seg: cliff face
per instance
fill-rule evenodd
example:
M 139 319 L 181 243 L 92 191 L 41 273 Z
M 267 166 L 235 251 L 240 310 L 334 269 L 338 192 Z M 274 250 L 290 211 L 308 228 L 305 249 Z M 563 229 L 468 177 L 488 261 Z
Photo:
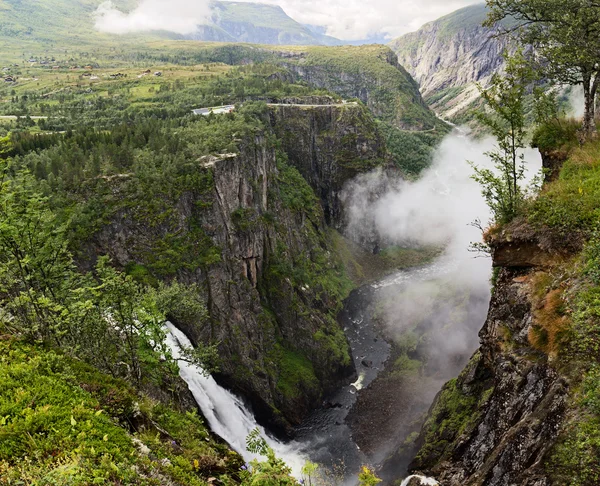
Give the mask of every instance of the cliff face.
M 117 266 L 126 267 L 162 264 L 153 260 L 153 249 L 167 245 L 180 253 L 176 277 L 184 282 L 198 284 L 210 316 L 205 322 L 175 322 L 195 343 L 218 344 L 220 359 L 219 381 L 250 399 L 259 417 L 283 428 L 300 421 L 307 412 L 319 405 L 323 395 L 354 376 L 354 371 L 346 339 L 335 318 L 350 285 L 330 245 L 325 219 L 336 223 L 341 209 L 337 193 L 346 178 L 382 162 L 385 150 L 374 130 L 374 122 L 360 106 L 295 107 L 289 106 L 270 110 L 276 133 L 292 130 L 276 152 L 273 133 L 267 132 L 241 142 L 239 153 L 204 156 L 198 159 L 195 177 L 200 181 L 195 189 L 173 196 L 167 212 L 148 222 L 145 208 L 136 206 L 135 200 L 102 227 L 87 244 L 84 258 L 89 266 L 97 254 L 109 254 Z
M 274 52 L 278 57 L 283 58 L 282 64 L 299 78 L 314 87 L 330 90 L 347 99 L 352 98 L 360 99 L 374 115 L 402 129 L 410 131 L 431 130 L 435 128 L 446 128 L 444 123 L 438 120 L 423 100 L 416 83 L 405 69 L 399 64 L 397 56 L 387 47 L 375 45 L 358 47 L 346 46 L 323 48 L 308 48 L 304 51 Z
M 546 293 L 541 283 L 551 278 L 552 269 L 572 253 L 573 248 L 533 230 L 515 225 L 515 231 L 493 236 L 490 241 L 493 251 L 494 264 L 498 272 L 487 319 L 480 333 L 481 347 L 458 378 L 447 383 L 434 401 L 417 443 L 420 450 L 409 468 L 435 477 L 443 486 L 548 485 L 553 484 L 546 468 L 549 452 L 557 440 L 570 405 L 570 381 L 556 364 L 556 354 L 548 351 L 538 338 L 541 329 L 548 324 L 548 309 L 555 304 L 556 291 Z
M 290 105 L 272 106 L 270 111 L 271 123 L 292 165 L 297 168 L 313 189 L 321 201 L 327 223 L 338 229 L 343 229 L 344 222 L 343 205 L 340 196 L 345 182 L 360 174 L 384 164 L 388 157 L 385 144 L 370 114 L 364 107 L 354 103 L 314 107 L 308 107 Z
M 507 47 L 506 41 L 494 37 L 495 30 L 481 26 L 487 15 L 485 5 L 474 5 L 460 10 L 425 25 L 415 32 L 407 34 L 393 41 L 389 45 L 397 54 L 400 62 L 420 85 L 421 92 L 434 111 L 445 117 L 450 118 L 469 106 L 479 95 L 474 83 L 479 82 L 484 84 L 493 73 L 501 69 L 503 65 L 502 53 Z

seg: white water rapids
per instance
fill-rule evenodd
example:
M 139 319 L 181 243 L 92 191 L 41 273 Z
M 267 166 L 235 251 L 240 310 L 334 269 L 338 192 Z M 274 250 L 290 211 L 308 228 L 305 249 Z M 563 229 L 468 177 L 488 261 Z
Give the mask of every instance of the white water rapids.
M 167 333 L 166 342 L 174 358 L 178 360 L 180 376 L 187 384 L 203 414 L 210 426 L 211 430 L 227 442 L 231 447 L 248 461 L 258 457 L 246 450 L 246 438 L 253 429 L 257 428 L 278 457 L 284 460 L 292 469 L 295 475 L 299 475 L 300 471 L 306 460 L 295 450 L 296 446 L 292 443 L 284 444 L 269 436 L 262 426 L 258 425 L 252 413 L 240 398 L 217 384 L 213 377 L 204 373 L 199 367 L 180 359 L 181 355 L 180 348 L 191 348 L 192 344 L 186 336 L 171 323 L 167 321 L 166 326 Z
M 408 486 L 411 480 L 415 478 L 419 480 L 421 485 L 424 486 L 437 486 L 440 484 L 434 479 L 419 475 L 411 475 L 403 480 L 401 484 L 401 486 Z

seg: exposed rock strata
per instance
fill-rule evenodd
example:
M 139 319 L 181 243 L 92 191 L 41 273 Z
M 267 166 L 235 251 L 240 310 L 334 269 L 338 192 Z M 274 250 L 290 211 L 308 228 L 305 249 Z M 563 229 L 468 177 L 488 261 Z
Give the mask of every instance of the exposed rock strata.
M 179 248 L 177 278 L 181 281 L 198 284 L 211 316 L 206 322 L 176 322 L 195 343 L 217 343 L 221 360 L 218 381 L 249 398 L 259 417 L 283 428 L 299 422 L 313 408 L 319 406 L 323 396 L 355 376 L 345 337 L 334 316 L 341 301 L 332 281 L 341 272 L 340 264 L 330 247 L 325 218 L 335 224 L 341 211 L 337 192 L 348 177 L 382 163 L 385 150 L 366 108 L 329 106 L 318 108 L 285 106 L 273 109 L 275 131 L 293 130 L 294 139 L 286 138 L 281 156 L 289 150 L 289 165 L 295 165 L 318 192 L 317 198 L 303 179 L 287 180 L 286 163 L 278 159 L 273 133 L 259 134 L 241 144 L 239 153 L 205 156 L 198 159 L 197 175 L 210 183 L 177 195 L 164 194 L 169 201 L 167 214 L 153 216 L 150 223 L 145 208 L 132 204 L 115 215 L 88 241 L 81 259 L 84 266 L 91 267 L 96 255 L 108 254 L 119 267 L 162 263 L 153 261 L 153 249 L 160 245 L 177 246 L 174 240 L 186 242 Z M 113 181 L 113 191 L 120 191 L 119 181 Z
M 390 46 L 398 55 L 399 61 L 420 85 L 421 92 L 434 111 L 449 119 L 460 113 L 479 97 L 479 93 L 473 84 L 477 82 L 485 84 L 492 74 L 502 69 L 504 62 L 502 54 L 508 45 L 505 39 L 495 37 L 496 30 L 481 26 L 487 15 L 485 4 L 466 7 L 425 25 L 415 32 L 407 34 L 393 41 Z
M 344 184 L 357 175 L 386 164 L 388 157 L 384 141 L 378 131 L 375 122 L 364 106 L 353 104 L 322 106 L 306 108 L 301 106 L 271 106 L 271 123 L 291 164 L 299 170 L 321 200 L 327 223 L 340 230 L 345 222 L 343 214 L 343 205 L 340 197 Z
M 502 241 L 502 237 L 497 236 L 493 247 L 494 265 L 500 268 L 487 319 L 480 333 L 481 347 L 456 381 L 449 382 L 439 394 L 430 410 L 428 418 L 418 440 L 419 452 L 409 469 L 433 475 L 443 486 L 482 486 L 519 485 L 542 486 L 552 484 L 544 469 L 545 457 L 558 435 L 566 412 L 569 387 L 568 381 L 553 365 L 548 356 L 534 348 L 529 339 L 531 328 L 537 324 L 533 296 L 533 275 L 551 265 L 550 248 L 544 253 L 539 241 L 527 240 Z

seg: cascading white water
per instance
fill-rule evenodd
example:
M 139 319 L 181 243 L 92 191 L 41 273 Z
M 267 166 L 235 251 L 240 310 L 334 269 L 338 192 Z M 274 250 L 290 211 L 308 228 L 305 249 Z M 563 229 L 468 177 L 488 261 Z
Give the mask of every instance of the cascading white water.
M 439 483 L 434 479 L 419 475 L 411 475 L 403 480 L 401 484 L 401 486 L 408 486 L 408 485 L 411 480 L 412 479 L 416 478 L 420 480 L 420 484 L 423 486 L 439 486 Z
M 166 342 L 174 358 L 178 360 L 180 377 L 186 382 L 198 405 L 213 431 L 227 442 L 230 446 L 248 461 L 258 457 L 246 451 L 246 437 L 253 429 L 257 428 L 278 457 L 282 459 L 291 467 L 295 474 L 299 474 L 302 467 L 306 461 L 296 450 L 295 443 L 285 444 L 269 436 L 264 429 L 258 425 L 253 415 L 245 405 L 241 399 L 217 384 L 213 377 L 206 374 L 198 367 L 180 359 L 181 355 L 181 348 L 191 348 L 192 345 L 187 336 L 168 321 L 165 326 L 167 331 Z

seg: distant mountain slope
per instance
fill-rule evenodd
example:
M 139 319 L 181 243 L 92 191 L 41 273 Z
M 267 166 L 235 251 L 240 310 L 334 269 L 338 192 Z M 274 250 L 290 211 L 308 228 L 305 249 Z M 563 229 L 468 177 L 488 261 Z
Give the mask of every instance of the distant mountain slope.
M 222 2 L 216 1 L 213 5 L 213 25 L 199 26 L 198 32 L 191 37 L 196 40 L 213 41 L 229 41 L 279 45 L 335 45 L 343 43 L 335 38 L 313 32 L 307 27 L 297 22 L 287 15 L 280 6 L 260 3 L 234 2 Z
M 344 42 L 332 37 L 316 32 L 292 19 L 279 6 L 257 3 L 215 1 L 212 5 L 213 12 L 211 24 L 198 26 L 198 32 L 186 37 L 194 40 L 211 41 L 238 42 L 281 45 L 338 45 Z M 68 39 L 80 38 L 84 41 L 112 37 L 107 34 L 100 34 L 94 27 L 94 13 L 103 0 L 0 0 L 0 37 L 6 37 L 44 41 L 62 41 Z M 125 13 L 131 10 L 137 5 L 136 0 L 113 0 L 114 6 Z M 155 31 L 136 35 L 140 37 L 182 38 L 172 33 Z
M 43 41 L 48 40 L 54 41 L 59 40 L 63 37 L 71 37 L 75 35 L 88 35 L 93 29 L 94 20 L 93 13 L 104 0 L 0 0 L 0 36 L 24 38 L 32 38 Z M 128 10 L 136 5 L 134 0 L 119 0 L 112 3 L 121 10 Z
M 477 4 L 456 11 L 435 21 L 428 23 L 415 32 L 407 34 L 393 41 L 389 45 L 397 54 L 400 62 L 420 85 L 421 93 L 432 108 L 443 116 L 451 119 L 458 115 L 479 96 L 474 82 L 485 82 L 496 71 L 503 67 L 502 53 L 507 46 L 506 41 L 494 37 L 494 29 L 481 26 L 488 13 L 485 4 Z

